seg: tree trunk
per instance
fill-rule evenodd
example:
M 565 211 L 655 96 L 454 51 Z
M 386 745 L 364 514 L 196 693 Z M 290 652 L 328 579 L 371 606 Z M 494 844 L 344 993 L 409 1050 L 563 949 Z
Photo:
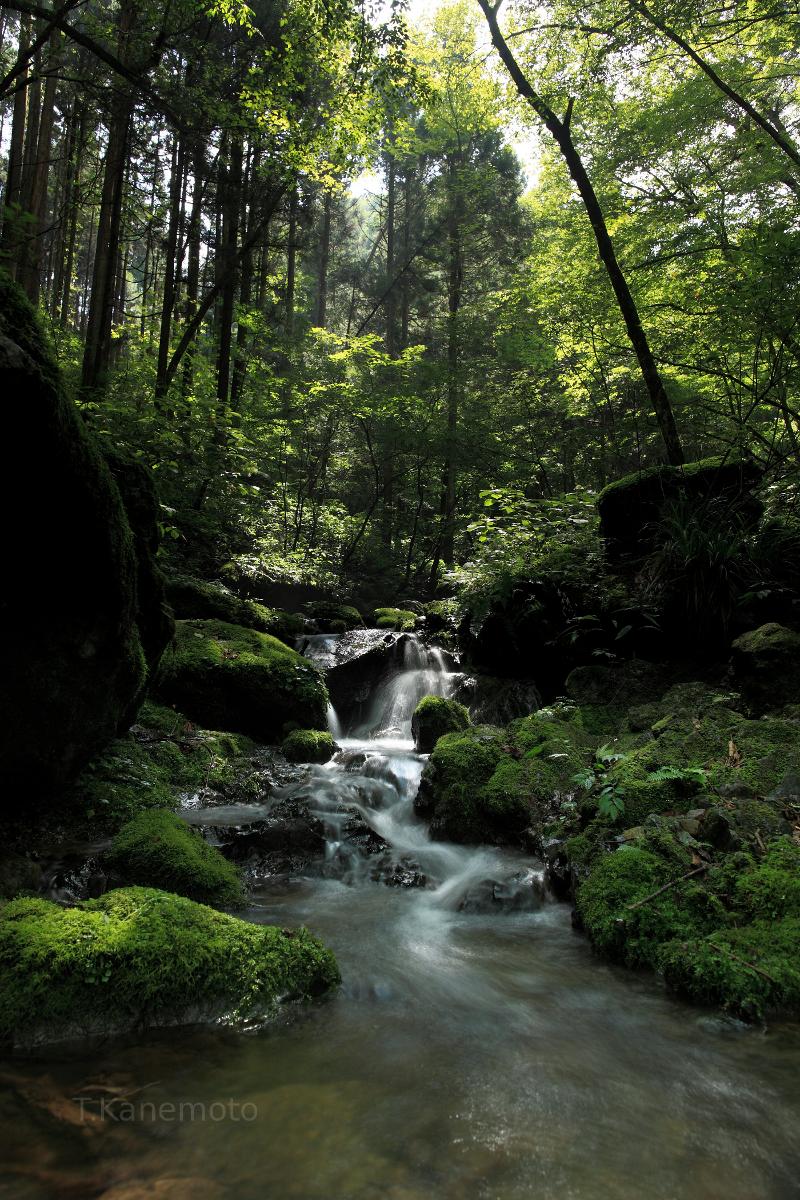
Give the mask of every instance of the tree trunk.
M 572 114 L 571 102 L 562 121 L 535 90 L 519 66 L 499 28 L 496 7 L 492 7 L 488 0 L 479 0 L 490 30 L 493 42 L 519 94 L 531 107 L 556 141 L 579 193 L 590 220 L 600 256 L 612 287 L 632 345 L 665 446 L 668 460 L 673 465 L 682 465 L 685 459 L 671 404 L 640 319 L 639 314 L 624 273 L 618 261 L 601 206 L 579 153 L 573 142 L 570 129 Z

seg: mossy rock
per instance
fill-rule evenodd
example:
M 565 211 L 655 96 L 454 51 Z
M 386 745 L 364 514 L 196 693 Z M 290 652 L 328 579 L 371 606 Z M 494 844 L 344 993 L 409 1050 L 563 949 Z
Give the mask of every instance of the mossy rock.
M 262 742 L 278 740 L 285 725 L 293 723 L 304 728 L 318 728 L 325 725 L 328 699 L 324 680 L 316 667 L 276 638 L 224 622 L 194 620 L 177 622 L 175 647 L 164 656 L 157 684 L 157 694 L 209 728 L 241 731 Z
M 751 705 L 758 711 L 774 711 L 786 705 L 800 702 L 800 634 L 775 623 L 770 623 L 742 635 L 735 640 L 732 647 L 732 661 L 736 680 Z
M 461 732 L 447 734 L 438 740 L 423 773 L 417 803 L 418 810 L 429 816 L 433 835 L 461 842 L 518 842 L 525 831 L 540 833 L 560 810 L 565 800 L 571 803 L 576 787 L 572 777 L 587 761 L 591 740 L 586 737 L 573 709 L 550 708 L 513 722 L 504 730 L 489 726 L 473 726 Z
M 281 1000 L 317 997 L 335 986 L 340 978 L 333 954 L 304 929 L 291 931 L 248 923 L 182 897 L 154 889 L 134 887 L 117 890 L 67 909 L 42 899 L 18 899 L 0 908 L 0 1040 L 24 1047 L 76 1037 L 102 1035 L 160 1025 L 217 1021 L 236 1022 L 272 1015 Z
M 304 606 L 304 611 L 317 625 L 322 632 L 333 633 L 340 633 L 364 626 L 364 621 L 358 609 L 352 605 L 342 604 L 330 601 L 311 601 Z
M 696 1003 L 718 1006 L 745 1020 L 761 1019 L 773 1012 L 783 1015 L 797 1015 L 800 1011 L 800 919 L 792 917 L 776 921 L 755 921 L 741 927 L 721 930 L 702 939 L 676 940 L 661 947 L 658 964 L 666 982 L 675 992 Z
M 138 814 L 117 833 L 105 858 L 109 866 L 124 884 L 155 887 L 215 906 L 240 907 L 244 902 L 244 892 L 238 871 L 217 849 L 206 842 L 200 831 L 191 827 L 172 812 L 160 808 Z
M 456 701 L 433 695 L 427 695 L 420 700 L 412 716 L 411 730 L 416 750 L 420 753 L 431 753 L 438 739 L 447 733 L 458 732 L 467 728 L 471 722 L 467 709 Z
M 417 614 L 409 610 L 390 608 L 375 608 L 374 613 L 375 627 L 405 632 L 411 632 L 415 629 L 418 618 Z
M 417 811 L 429 818 L 432 835 L 460 842 L 475 842 L 493 839 L 496 835 L 482 805 L 482 790 L 508 753 L 509 743 L 504 731 L 493 726 L 473 726 L 461 732 L 446 734 L 438 740 L 423 772 L 415 805 Z
M 327 731 L 307 729 L 299 729 L 291 732 L 284 740 L 281 747 L 283 753 L 289 761 L 296 763 L 312 763 L 321 764 L 329 761 L 336 751 L 337 747 L 332 735 Z
M 601 859 L 578 889 L 576 897 L 576 909 L 583 926 L 598 951 L 629 966 L 658 967 L 661 944 L 673 939 L 702 936 L 728 923 L 725 910 L 720 900 L 690 877 L 655 896 L 657 890 L 686 874 L 682 867 L 668 862 L 648 849 L 625 846 Z
M 26 447 L 35 450 L 35 498 L 23 504 L 16 473 L 9 468 L 2 473 L 2 509 L 14 518 L 6 521 L 4 554 L 12 580 L 4 587 L 0 608 L 6 638 L 0 711 L 0 791 L 16 809 L 55 796 L 116 734 L 142 696 L 148 673 L 138 623 L 136 544 L 119 489 L 77 409 L 65 394 L 54 356 L 32 307 L 5 276 L 0 279 L 0 383 L 4 397 L 4 435 L 10 454 L 18 457 Z
M 692 683 L 674 688 L 660 702 L 647 708 L 653 736 L 631 751 L 609 771 L 609 781 L 620 789 L 625 805 L 622 820 L 629 825 L 641 823 L 649 813 L 686 810 L 701 793 L 709 792 L 736 797 L 767 798 L 786 776 L 800 772 L 800 726 L 795 722 L 778 718 L 749 720 L 728 706 L 735 698 Z
M 763 508 L 751 493 L 763 475 L 759 467 L 750 461 L 730 460 L 717 456 L 676 467 L 663 465 L 646 468 L 608 484 L 599 494 L 597 504 L 600 520 L 600 529 L 610 558 L 638 560 L 654 548 L 657 539 L 659 522 L 666 505 L 680 497 L 699 502 L 711 498 L 725 499 L 741 516 L 755 526 Z
M 167 596 L 178 619 L 202 619 L 219 620 L 272 635 L 291 645 L 304 633 L 305 619 L 299 614 L 292 614 L 269 608 L 255 601 L 239 598 L 222 583 L 202 580 L 183 575 L 175 575 L 168 578 L 166 584 Z
M 86 767 L 77 780 L 59 800 L 57 809 L 47 815 L 50 823 L 64 822 L 71 835 L 94 837 L 115 833 L 139 813 L 151 809 L 176 808 L 182 795 L 195 793 L 202 788 L 224 791 L 243 776 L 254 745 L 244 735 L 198 729 L 182 713 L 147 701 L 139 712 L 137 724 L 129 734 L 114 741 Z

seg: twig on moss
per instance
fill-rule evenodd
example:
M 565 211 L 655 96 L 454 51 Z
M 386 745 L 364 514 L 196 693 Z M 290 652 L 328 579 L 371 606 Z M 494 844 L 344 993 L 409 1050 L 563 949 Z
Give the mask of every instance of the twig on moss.
M 741 957 L 729 949 L 714 942 L 708 943 L 715 949 L 727 955 L 733 960 L 758 973 L 776 986 L 780 986 L 777 980 L 765 970 L 757 965 Z
M 663 893 L 689 878 L 707 870 L 707 864 L 704 863 L 693 868 L 682 876 L 672 880 L 653 892 L 641 899 L 631 904 L 626 905 L 626 908 L 629 912 L 645 905 Z

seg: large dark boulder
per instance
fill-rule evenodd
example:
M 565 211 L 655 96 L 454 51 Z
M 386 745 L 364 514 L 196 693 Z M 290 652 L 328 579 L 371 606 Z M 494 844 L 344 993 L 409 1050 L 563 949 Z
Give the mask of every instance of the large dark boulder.
M 104 456 L 120 492 L 133 537 L 136 562 L 136 618 L 143 650 L 151 674 L 155 672 L 163 652 L 174 634 L 174 620 L 165 589 L 165 579 L 156 558 L 160 542 L 159 523 L 160 514 L 158 498 L 151 474 L 146 466 L 118 449 L 103 447 Z
M 5 641 L 3 693 L 0 703 L 0 790 L 14 804 L 51 795 L 61 789 L 117 732 L 142 696 L 148 669 L 137 620 L 138 567 L 135 540 L 117 484 L 63 388 L 55 361 L 29 304 L 9 281 L 0 280 L 0 387 L 4 402 L 4 428 L 8 456 L 25 468 L 24 480 L 7 464 L 0 486 L 6 522 L 5 560 L 9 572 L 0 603 L 0 618 Z
M 601 491 L 597 502 L 601 531 L 609 558 L 615 561 L 638 560 L 650 552 L 658 542 L 658 528 L 667 507 L 680 498 L 699 503 L 712 499 L 724 500 L 737 514 L 739 520 L 755 526 L 762 513 L 762 505 L 752 494 L 762 477 L 761 469 L 752 461 L 739 459 L 727 461 L 722 457 L 711 457 L 679 467 L 663 465 L 647 468 L 624 477 L 608 485 Z
M 775 623 L 768 623 L 737 638 L 732 645 L 732 664 L 737 685 L 753 708 L 760 711 L 781 709 L 784 705 L 800 703 L 800 634 Z

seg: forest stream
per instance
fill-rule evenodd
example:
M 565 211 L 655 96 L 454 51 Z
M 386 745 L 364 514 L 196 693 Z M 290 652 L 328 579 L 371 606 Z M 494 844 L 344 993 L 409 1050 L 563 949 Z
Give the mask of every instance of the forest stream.
M 777 1022 L 765 1032 L 670 999 L 655 980 L 601 963 L 570 923 L 570 907 L 547 896 L 541 865 L 515 851 L 434 843 L 412 808 L 424 758 L 414 752 L 409 719 L 422 694 L 448 695 L 452 680 L 440 655 L 410 638 L 405 664 L 384 681 L 355 728 L 348 713 L 330 714 L 341 752 L 283 790 L 309 789 L 327 830 L 326 866 L 321 876 L 254 881 L 247 920 L 290 927 L 306 924 L 335 950 L 344 982 L 331 999 L 254 1031 L 165 1032 L 8 1065 L 14 1080 L 2 1110 L 7 1152 L 0 1194 L 22 1200 L 100 1196 L 122 1200 L 178 1193 L 174 1180 L 185 1180 L 187 1197 L 422 1200 L 427 1197 L 566 1198 L 780 1200 L 796 1195 L 800 1156 L 795 1128 L 800 1028 Z M 389 848 L 397 871 L 418 886 L 387 886 L 371 877 L 369 858 L 347 851 L 338 836 L 342 803 L 358 811 Z M 186 813 L 195 823 L 244 823 L 253 816 L 246 808 Z M 307 639 L 306 652 L 323 660 L 332 638 Z M 75 1105 L 90 1115 L 75 1134 Z M 51 1097 L 37 1108 L 31 1094 Z

